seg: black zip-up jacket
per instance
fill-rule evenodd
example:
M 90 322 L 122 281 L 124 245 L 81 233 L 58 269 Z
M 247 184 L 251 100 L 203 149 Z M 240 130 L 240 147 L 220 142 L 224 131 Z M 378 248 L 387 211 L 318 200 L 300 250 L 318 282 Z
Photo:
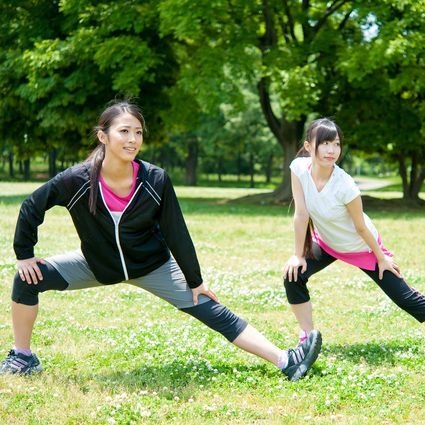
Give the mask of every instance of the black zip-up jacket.
M 134 194 L 116 225 L 99 191 L 96 216 L 90 213 L 88 204 L 90 188 L 89 163 L 85 162 L 71 167 L 60 173 L 39 188 L 23 202 L 18 217 L 14 240 L 14 249 L 18 260 L 34 257 L 34 247 L 38 240 L 38 226 L 43 223 L 46 211 L 56 205 L 66 207 L 70 213 L 81 242 L 81 250 L 97 280 L 104 284 L 111 284 L 146 275 L 166 262 L 170 257 L 170 250 L 180 267 L 190 287 L 194 288 L 203 283 L 198 259 L 175 193 L 171 180 L 164 170 L 147 162 L 138 160 L 140 166 Z

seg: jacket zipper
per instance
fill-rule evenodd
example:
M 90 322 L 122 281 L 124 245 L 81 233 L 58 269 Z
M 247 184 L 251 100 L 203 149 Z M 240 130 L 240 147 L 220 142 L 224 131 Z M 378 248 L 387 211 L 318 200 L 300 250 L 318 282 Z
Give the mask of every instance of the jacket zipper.
M 129 280 L 128 270 L 127 269 L 124 256 L 121 245 L 120 240 L 119 229 L 119 225 L 122 217 L 124 213 L 133 200 L 139 189 L 143 186 L 143 182 L 141 182 L 134 192 L 131 198 L 121 213 L 121 214 L 117 221 L 116 221 L 108 207 L 104 198 L 102 187 L 101 183 L 99 182 L 100 191 L 102 198 L 102 200 L 106 208 L 109 213 L 114 224 L 114 229 L 115 239 L 119 253 L 120 257 L 121 264 L 125 279 L 125 281 Z

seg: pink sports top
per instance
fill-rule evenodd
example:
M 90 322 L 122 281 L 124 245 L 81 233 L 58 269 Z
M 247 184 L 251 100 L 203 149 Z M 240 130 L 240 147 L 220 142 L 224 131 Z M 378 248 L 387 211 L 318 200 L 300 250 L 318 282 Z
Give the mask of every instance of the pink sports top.
M 99 180 L 101 184 L 102 188 L 102 193 L 107 206 L 111 212 L 122 212 L 125 208 L 132 197 L 134 193 L 136 185 L 136 181 L 138 173 L 140 166 L 137 162 L 133 161 L 132 163 L 133 169 L 133 180 L 130 191 L 126 196 L 120 196 L 113 192 L 101 176 Z

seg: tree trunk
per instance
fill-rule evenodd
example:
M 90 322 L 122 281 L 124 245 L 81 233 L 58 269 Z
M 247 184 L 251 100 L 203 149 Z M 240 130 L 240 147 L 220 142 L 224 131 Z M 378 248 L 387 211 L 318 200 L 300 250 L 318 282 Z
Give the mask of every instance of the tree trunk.
M 306 117 L 302 117 L 297 121 L 289 122 L 283 117 L 278 118 L 274 113 L 271 104 L 270 95 L 268 91 L 268 79 L 262 78 L 257 85 L 261 107 L 267 123 L 270 129 L 277 140 L 283 151 L 283 155 L 282 182 L 274 192 L 275 201 L 280 202 L 291 200 L 291 193 L 290 172 L 289 165 L 294 158 L 298 150 L 298 144 L 301 140 L 303 134 Z
M 9 172 L 9 176 L 10 178 L 14 178 L 15 177 L 14 166 L 14 155 L 11 151 L 8 156 Z
M 270 154 L 267 158 L 267 160 L 265 166 L 265 174 L 266 182 L 268 185 L 271 181 L 272 175 L 273 157 L 273 154 Z
M 425 179 L 425 171 L 420 172 L 418 176 L 415 180 L 414 178 L 413 184 L 411 181 L 410 199 L 417 200 L 421 199 L 420 198 L 419 194 L 420 194 L 423 183 Z
M 218 179 L 218 182 L 221 183 L 222 181 L 223 168 L 222 163 L 222 158 L 220 155 L 217 159 L 216 167 Z
M 299 140 L 295 139 L 289 142 L 285 141 L 279 142 L 281 145 L 284 152 L 283 163 L 282 177 L 282 181 L 278 187 L 274 191 L 274 197 L 277 202 L 284 202 L 290 200 L 292 197 L 291 183 L 290 174 L 290 164 L 295 157 L 298 150 L 298 141 Z
M 53 148 L 49 153 L 49 159 L 48 157 L 49 163 L 48 161 L 49 167 L 49 177 L 52 178 L 57 174 L 57 164 L 56 166 L 57 154 L 58 150 L 55 148 Z
M 30 159 L 28 158 L 24 160 L 23 161 L 23 177 L 25 181 L 31 180 L 30 179 Z
M 419 194 L 422 186 L 425 179 L 425 171 L 420 165 L 420 155 L 416 153 L 412 153 L 410 158 L 411 162 L 411 170 L 408 176 L 408 168 L 406 165 L 406 157 L 402 155 L 397 156 L 399 167 L 399 174 L 402 180 L 403 199 L 408 200 L 413 200 L 415 201 L 420 199 Z
M 409 195 L 409 199 L 416 200 L 420 199 L 419 195 L 423 182 L 425 178 L 425 170 L 421 166 L 422 158 L 419 152 L 414 152 L 411 156 L 411 170 L 410 174 Z
M 241 168 L 242 160 L 241 156 L 241 152 L 239 150 L 237 157 L 237 162 L 236 160 L 237 168 L 237 182 L 239 183 L 241 180 L 242 169 Z
M 249 160 L 250 178 L 250 188 L 254 188 L 255 186 L 255 158 L 252 152 L 249 155 Z
M 198 141 L 196 137 L 192 137 L 188 144 L 188 153 L 186 157 L 185 166 L 185 185 L 196 186 L 197 184 L 197 174 L 198 156 L 199 150 Z

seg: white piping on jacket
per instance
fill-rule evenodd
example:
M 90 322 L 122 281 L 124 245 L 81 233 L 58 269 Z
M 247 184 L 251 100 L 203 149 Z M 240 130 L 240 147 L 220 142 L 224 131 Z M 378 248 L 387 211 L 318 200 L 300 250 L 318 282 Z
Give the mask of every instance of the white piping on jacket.
M 85 193 L 90 187 L 90 180 L 86 181 L 70 200 L 67 206 L 68 210 L 71 210 L 73 207 L 78 201 Z

